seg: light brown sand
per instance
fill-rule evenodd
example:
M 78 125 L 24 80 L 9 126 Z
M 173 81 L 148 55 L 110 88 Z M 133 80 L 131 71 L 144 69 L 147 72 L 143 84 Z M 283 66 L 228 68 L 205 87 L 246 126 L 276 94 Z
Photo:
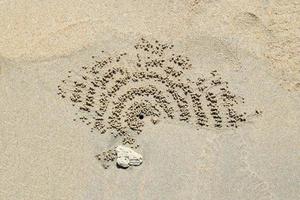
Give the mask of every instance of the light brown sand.
M 298 121 L 300 117 L 299 74 L 299 60 L 297 54 L 297 46 L 299 39 L 297 27 L 299 6 L 296 1 L 291 0 L 284 3 L 277 1 L 164 1 L 123 1 L 119 2 L 105 1 L 30 1 L 0 1 L 1 30 L 0 43 L 0 135 L 0 199 L 17 200 L 50 199 L 80 200 L 113 199 L 209 199 L 213 200 L 258 199 L 284 199 L 295 200 L 300 198 L 299 188 L 300 170 L 299 165 L 300 127 Z M 57 86 L 69 70 L 91 62 L 90 57 L 103 50 L 113 53 L 127 50 L 142 35 L 173 43 L 179 51 L 183 52 L 191 58 L 193 66 L 191 77 L 217 69 L 225 80 L 229 81 L 233 91 L 246 99 L 245 109 L 259 109 L 263 111 L 263 115 L 233 131 L 218 132 L 204 129 L 196 130 L 194 126 L 170 121 L 162 121 L 156 125 L 147 124 L 144 131 L 138 139 L 141 145 L 138 151 L 144 155 L 144 163 L 139 167 L 123 170 L 114 167 L 104 170 L 94 155 L 104 150 L 112 141 L 108 135 L 91 134 L 90 129 L 83 124 L 72 121 L 75 110 L 57 96 Z

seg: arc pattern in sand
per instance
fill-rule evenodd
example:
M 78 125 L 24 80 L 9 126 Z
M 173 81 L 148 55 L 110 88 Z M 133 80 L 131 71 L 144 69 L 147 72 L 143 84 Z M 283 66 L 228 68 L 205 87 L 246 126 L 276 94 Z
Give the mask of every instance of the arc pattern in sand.
M 207 77 L 192 80 L 186 77 L 193 66 L 190 60 L 187 56 L 181 55 L 175 52 L 173 44 L 164 44 L 156 40 L 154 41 L 141 38 L 133 47 L 132 51 L 120 54 L 116 56 L 109 56 L 95 60 L 94 65 L 81 67 L 80 71 L 69 71 L 69 75 L 62 82 L 58 87 L 58 95 L 65 99 L 78 109 L 77 118 L 87 125 L 91 126 L 91 131 L 98 131 L 103 134 L 110 133 L 117 137 L 121 137 L 124 145 L 129 145 L 136 148 L 136 135 L 142 132 L 144 124 L 143 120 L 148 117 L 156 117 L 162 119 L 167 118 L 182 121 L 193 124 L 201 128 L 211 128 L 215 129 L 236 128 L 242 123 L 246 121 L 247 112 L 239 112 L 238 105 L 243 103 L 244 99 L 235 95 L 229 90 L 227 82 L 222 80 L 221 76 L 215 70 Z M 114 160 L 115 156 L 114 150 L 110 150 L 98 155 L 99 160 L 110 161 Z

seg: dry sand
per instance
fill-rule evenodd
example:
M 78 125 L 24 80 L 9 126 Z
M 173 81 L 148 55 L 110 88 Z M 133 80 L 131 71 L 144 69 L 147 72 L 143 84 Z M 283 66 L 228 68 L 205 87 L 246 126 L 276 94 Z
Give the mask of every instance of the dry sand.
M 1 0 L 0 5 L 0 70 L 0 153 L 0 199 L 15 200 L 45 200 L 76 200 L 177 199 L 234 200 L 249 199 L 296 200 L 300 198 L 300 157 L 299 150 L 300 144 L 299 131 L 300 108 L 299 27 L 299 3 L 295 0 L 281 1 L 277 0 L 251 1 L 226 0 L 144 1 L 23 1 Z M 256 109 L 263 111 L 262 115 L 253 118 L 236 129 L 223 131 L 199 128 L 191 124 L 165 119 L 154 125 L 147 121 L 142 132 L 137 138 L 141 148 L 136 150 L 143 155 L 144 161 L 141 166 L 122 170 L 112 166 L 106 170 L 94 156 L 105 150 L 114 143 L 111 136 L 91 133 L 89 126 L 73 120 L 76 109 L 57 95 L 57 87 L 68 74 L 69 70 L 77 70 L 80 66 L 92 64 L 91 56 L 100 55 L 103 50 L 113 55 L 132 51 L 132 47 L 141 37 L 154 38 L 160 41 L 174 44 L 175 50 L 191 58 L 192 68 L 186 75 L 191 78 L 196 78 L 201 74 L 207 74 L 213 70 L 218 70 L 224 80 L 228 81 L 231 89 L 234 93 L 245 98 L 243 109 L 250 112 Z

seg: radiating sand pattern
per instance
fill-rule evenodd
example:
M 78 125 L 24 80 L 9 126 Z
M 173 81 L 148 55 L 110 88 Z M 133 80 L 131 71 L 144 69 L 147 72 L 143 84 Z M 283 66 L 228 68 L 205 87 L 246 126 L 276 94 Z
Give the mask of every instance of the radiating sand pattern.
M 141 38 L 134 46 L 132 52 L 124 52 L 116 56 L 109 56 L 98 58 L 93 57 L 95 61 L 94 65 L 88 66 L 83 66 L 80 71 L 69 71 L 69 75 L 58 87 L 59 91 L 58 94 L 78 109 L 77 118 L 90 127 L 92 131 L 98 131 L 103 134 L 108 133 L 113 134 L 117 138 L 122 138 L 122 145 L 127 145 L 133 148 L 137 148 L 136 140 L 136 136 L 142 132 L 145 118 L 156 118 L 156 120 L 171 119 L 182 121 L 192 124 L 199 128 L 220 129 L 236 128 L 242 123 L 246 121 L 247 113 L 239 111 L 239 105 L 243 103 L 244 99 L 232 93 L 228 87 L 228 82 L 224 81 L 217 71 L 212 71 L 210 75 L 192 80 L 188 77 L 188 73 L 193 66 L 190 60 L 187 56 L 176 53 L 173 45 L 162 43 L 156 40 L 148 40 Z M 100 160 L 107 161 L 114 161 L 116 154 L 115 150 L 111 149 L 97 156 Z M 255 114 L 260 114 L 257 110 Z

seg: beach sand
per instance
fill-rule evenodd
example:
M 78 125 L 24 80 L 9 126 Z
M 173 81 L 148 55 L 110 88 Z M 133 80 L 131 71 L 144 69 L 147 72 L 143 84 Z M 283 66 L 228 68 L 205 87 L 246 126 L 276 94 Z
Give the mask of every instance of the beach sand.
M 0 152 L 0 199 L 15 200 L 57 200 L 110 200 L 143 199 L 147 200 L 174 199 L 237 200 L 246 199 L 295 200 L 300 198 L 299 136 L 300 100 L 299 89 L 300 79 L 299 58 L 297 51 L 299 44 L 299 35 L 297 31 L 299 2 L 291 0 L 282 3 L 276 0 L 264 1 L 225 1 L 221 0 L 153 1 L 15 1 L 0 1 L 1 30 L 0 43 Z M 179 82 L 190 83 L 187 79 L 196 80 L 200 77 L 208 78 L 213 70 L 217 70 L 222 80 L 227 81 L 230 92 L 244 98 L 245 103 L 238 104 L 238 112 L 245 111 L 247 120 L 236 128 L 219 129 L 204 127 L 174 119 L 160 117 L 157 124 L 152 124 L 149 116 L 145 117 L 142 132 L 134 138 L 140 146 L 134 150 L 143 155 L 143 165 L 126 169 L 117 168 L 113 162 L 107 170 L 103 168 L 102 163 L 94 156 L 121 143 L 109 134 L 101 134 L 78 120 L 74 121 L 79 110 L 66 98 L 61 98 L 58 88 L 71 71 L 80 75 L 82 66 L 90 66 L 108 56 L 114 57 L 125 52 L 130 55 L 135 55 L 136 51 L 134 47 L 142 38 L 175 46 L 169 52 L 188 57 L 191 65 Z M 134 66 L 136 57 L 125 56 L 123 65 L 130 74 L 139 69 Z M 163 90 L 164 86 L 156 82 L 152 82 L 157 89 Z M 65 91 L 75 89 L 67 85 Z M 122 90 L 127 91 L 133 87 L 127 86 Z M 254 116 L 256 110 L 263 113 Z M 110 104 L 115 99 L 108 99 Z

